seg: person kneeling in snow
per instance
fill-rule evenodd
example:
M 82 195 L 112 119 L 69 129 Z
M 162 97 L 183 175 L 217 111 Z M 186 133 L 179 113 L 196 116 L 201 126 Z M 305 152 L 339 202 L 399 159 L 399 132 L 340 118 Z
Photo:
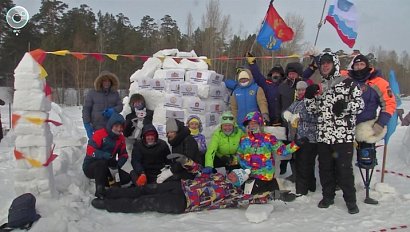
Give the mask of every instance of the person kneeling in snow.
M 248 113 L 243 121 L 243 125 L 246 129 L 247 135 L 242 137 L 237 151 L 239 158 L 239 163 L 242 168 L 251 170 L 250 178 L 255 180 L 254 181 L 252 192 L 254 194 L 270 191 L 279 190 L 279 186 L 276 179 L 274 178 L 275 170 L 275 156 L 285 156 L 290 155 L 299 149 L 299 147 L 309 140 L 305 137 L 298 139 L 286 145 L 282 141 L 278 140 L 275 136 L 268 133 L 263 133 L 263 119 L 261 114 L 257 111 Z
M 83 171 L 86 176 L 91 179 L 95 179 L 96 187 L 95 197 L 103 198 L 105 188 L 108 184 L 108 178 L 111 177 L 110 169 L 118 169 L 121 184 L 127 184 L 130 180 L 129 174 L 120 169 L 126 162 L 128 158 L 125 145 L 125 138 L 122 134 L 124 126 L 124 119 L 122 115 L 115 113 L 114 112 L 107 123 L 107 126 L 96 131 L 88 142 L 86 153 L 83 163 Z M 118 159 L 115 158 L 118 154 Z
M 248 178 L 250 170 L 239 169 L 235 169 L 226 176 L 219 173 L 206 174 L 201 172 L 202 166 L 183 155 L 173 153 L 168 156 L 168 158 L 177 160 L 189 172 L 196 174 L 195 179 L 191 180 L 172 181 L 159 184 L 151 184 L 141 187 L 122 189 L 108 189 L 103 200 L 98 198 L 91 201 L 92 206 L 98 209 L 105 209 L 110 212 L 136 213 L 148 211 L 154 211 L 162 213 L 168 213 L 177 214 L 196 211 L 226 208 L 233 208 L 243 206 L 254 203 L 266 203 L 270 200 L 280 199 L 280 195 L 276 192 L 262 195 L 252 195 L 243 193 L 241 186 Z

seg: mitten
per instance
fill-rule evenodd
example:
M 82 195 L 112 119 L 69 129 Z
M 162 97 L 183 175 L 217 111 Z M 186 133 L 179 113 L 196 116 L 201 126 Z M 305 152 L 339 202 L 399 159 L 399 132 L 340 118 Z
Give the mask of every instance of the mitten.
M 164 167 L 166 168 L 161 169 L 161 173 L 157 176 L 157 181 L 155 182 L 159 183 L 163 183 L 166 180 L 173 175 L 173 174 L 169 167 Z
M 140 175 L 139 175 L 138 179 L 136 181 L 136 185 L 138 186 L 142 186 L 146 185 L 147 181 L 147 178 L 145 174 L 143 173 Z
M 102 114 L 104 117 L 109 118 L 111 117 L 114 112 L 114 109 L 112 108 L 108 108 L 104 110 Z
M 347 103 L 343 100 L 339 100 L 335 102 L 333 106 L 332 111 L 337 117 L 340 117 L 342 113 L 347 107 Z
M 84 123 L 84 127 L 86 131 L 87 135 L 88 138 L 91 139 L 94 132 L 94 130 L 91 125 L 90 123 Z
M 181 163 L 183 165 L 188 161 L 188 157 L 187 157 L 184 155 L 176 153 L 172 153 L 172 154 L 167 155 L 167 159 L 171 159 L 169 160 L 175 159 L 175 161 Z
M 319 85 L 315 84 L 308 86 L 306 89 L 304 97 L 308 99 L 310 99 L 314 98 L 314 97 L 318 92 L 320 88 L 319 89 Z
M 376 136 L 383 132 L 383 128 L 384 129 L 380 124 L 376 123 L 375 123 L 372 128 L 373 130 L 375 136 L 376 134 Z
M 256 57 L 255 59 L 254 55 L 249 52 L 247 52 L 246 57 L 248 64 L 254 64 L 256 61 Z

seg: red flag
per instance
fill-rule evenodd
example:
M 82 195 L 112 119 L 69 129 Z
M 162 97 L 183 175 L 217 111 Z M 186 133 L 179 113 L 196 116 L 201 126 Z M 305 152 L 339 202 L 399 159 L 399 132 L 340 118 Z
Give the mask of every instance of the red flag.
M 293 30 L 289 27 L 288 27 L 284 21 L 273 6 L 274 5 L 270 4 L 266 17 L 266 21 L 274 31 L 277 38 L 278 38 L 283 42 L 289 41 L 293 39 L 294 34 Z
M 100 62 L 104 61 L 104 58 L 102 54 L 98 53 L 90 53 L 90 55 L 96 59 L 96 60 Z

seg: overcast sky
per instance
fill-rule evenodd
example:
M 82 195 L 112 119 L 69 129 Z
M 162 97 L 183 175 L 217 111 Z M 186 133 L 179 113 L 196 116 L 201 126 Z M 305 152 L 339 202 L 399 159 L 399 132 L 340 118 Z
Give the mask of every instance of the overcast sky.
M 409 24 L 410 0 L 353 0 L 359 14 L 358 29 L 358 37 L 354 49 L 359 49 L 366 54 L 371 46 L 381 46 L 387 50 L 395 50 L 400 55 L 403 50 L 410 52 L 410 28 Z M 193 15 L 195 27 L 200 25 L 202 16 L 205 12 L 207 0 L 60 0 L 68 4 L 69 8 L 77 7 L 81 4 L 87 4 L 96 12 L 100 11 L 115 14 L 122 13 L 129 18 L 134 26 L 138 26 L 143 15 L 149 15 L 158 21 L 166 14 L 171 15 L 177 22 L 182 32 L 186 31 L 186 19 L 189 12 Z M 230 15 L 232 32 L 244 34 L 257 32 L 267 10 L 269 0 L 220 0 L 222 15 Z M 304 19 L 305 25 L 304 41 L 313 44 L 322 10 L 324 0 L 275 0 L 274 6 L 283 18 L 288 12 L 299 15 Z M 328 22 L 321 28 L 317 46 L 321 49 L 328 47 L 337 50 L 342 49 L 348 52 L 353 50 L 346 45 L 342 43 L 335 30 Z M 41 0 L 14 0 L 15 4 L 25 7 L 31 16 L 38 12 Z M 325 12 L 326 16 L 328 7 L 334 0 L 328 0 Z

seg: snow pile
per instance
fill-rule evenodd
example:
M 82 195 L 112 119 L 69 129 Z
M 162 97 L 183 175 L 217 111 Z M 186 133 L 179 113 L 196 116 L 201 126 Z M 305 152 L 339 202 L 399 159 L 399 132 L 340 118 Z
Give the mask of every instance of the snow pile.
M 204 130 L 203 133 L 206 137 L 210 136 L 218 123 L 220 115 L 223 111 L 228 109 L 227 105 L 229 94 L 223 82 L 223 75 L 219 74 L 212 70 L 208 70 L 208 64 L 204 61 L 207 57 L 197 57 L 194 51 L 188 52 L 179 52 L 178 49 L 165 49 L 156 53 L 144 63 L 142 69 L 136 71 L 130 78 L 131 83 L 129 91 L 130 95 L 137 93 L 143 95 L 146 100 L 148 109 L 154 110 L 153 124 L 157 129 L 161 138 L 165 139 L 165 122 L 168 117 L 176 118 L 184 122 L 191 115 L 197 115 L 202 121 Z M 129 96 L 123 99 L 124 106 L 123 115 L 127 115 L 131 110 L 129 104 Z
M 15 179 L 14 185 L 16 194 L 21 194 L 26 192 L 30 192 L 36 195 L 55 196 L 54 178 L 51 164 L 46 166 L 46 164 L 51 154 L 51 147 L 53 142 L 53 138 L 49 125 L 45 122 L 49 117 L 49 112 L 51 108 L 51 103 L 44 93 L 45 81 L 40 75 L 40 68 L 37 62 L 33 59 L 29 53 L 26 54 L 15 69 L 15 87 L 13 111 L 14 131 L 16 137 L 14 153 L 16 160 L 16 168 L 14 169 Z

